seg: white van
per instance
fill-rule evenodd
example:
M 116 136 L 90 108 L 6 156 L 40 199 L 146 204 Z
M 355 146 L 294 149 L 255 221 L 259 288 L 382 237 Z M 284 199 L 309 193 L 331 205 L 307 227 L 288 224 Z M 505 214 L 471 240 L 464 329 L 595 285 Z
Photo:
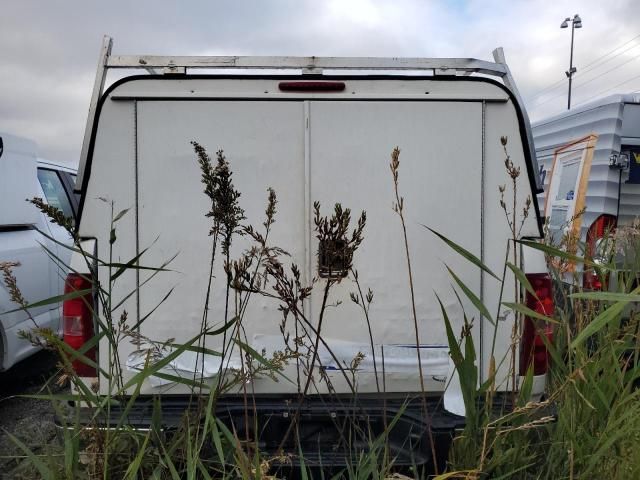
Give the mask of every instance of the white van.
M 78 195 L 72 192 L 77 170 L 37 157 L 37 147 L 34 141 L 0 132 L 0 262 L 20 263 L 12 270 L 25 300 L 30 304 L 63 294 L 64 282 L 71 255 L 69 248 L 72 244 L 71 236 L 63 227 L 52 223 L 33 205 L 25 200 L 40 197 L 47 203 L 58 208 L 69 218 L 75 218 L 78 207 Z M 40 349 L 21 336 L 19 332 L 27 332 L 35 327 L 46 328 L 62 333 L 61 316 L 62 303 L 54 303 L 30 309 L 33 322 L 25 311 L 14 311 L 18 306 L 10 300 L 10 295 L 5 284 L 0 281 L 0 371 L 9 369 L 18 362 Z
M 540 190 L 528 119 L 500 50 L 495 51 L 496 63 L 467 59 L 110 56 L 111 42 L 107 37 L 100 62 L 76 187 L 82 195 L 78 232 L 89 252 L 124 263 L 141 255 L 139 265 L 157 268 L 175 256 L 166 273 L 132 269 L 119 276 L 111 294 L 132 325 L 150 314 L 138 328 L 144 338 L 181 344 L 195 337 L 201 326 L 211 254 L 209 203 L 204 193 L 193 140 L 211 152 L 224 149 L 247 221 L 257 226 L 263 222 L 267 187 L 278 192 L 277 215 L 268 243 L 284 248 L 299 267 L 302 285 L 317 284 L 304 306 L 305 315 L 317 323 L 326 279 L 317 256 L 319 247 L 314 230 L 314 202 L 320 201 L 322 215 L 330 213 L 336 201 L 351 209 L 354 218 L 366 209 L 365 239 L 353 260 L 360 282 L 376 296 L 370 311 L 374 350 L 379 359 L 385 351 L 384 380 L 376 381 L 366 323 L 360 307 L 349 300 L 356 287 L 350 274 L 332 287 L 321 334 L 336 356 L 321 353 L 323 374 L 331 383 L 321 382 L 309 397 L 309 408 L 340 409 L 334 398 L 354 395 L 340 369 L 360 352 L 365 355 L 354 375 L 359 395 L 368 399 L 370 408 L 380 413 L 384 403 L 417 397 L 421 390 L 402 229 L 392 204 L 395 200 L 389 166 L 391 150 L 400 146 L 400 190 L 404 200 L 416 298 L 420 355 L 433 428 L 449 436 L 455 423 L 442 407 L 442 395 L 451 373 L 445 326 L 435 292 L 440 297 L 458 333 L 463 323 L 463 308 L 472 319 L 482 381 L 487 380 L 494 328 L 465 295 L 458 302 L 446 264 L 484 301 L 494 319 L 498 314 L 499 284 L 420 225 L 428 225 L 474 254 L 492 270 L 503 272 L 509 229 L 500 204 L 499 186 L 508 182 L 501 137 L 508 137 L 509 156 L 523 174 L 518 191 L 519 206 L 529 197 L 534 202 L 519 234 L 521 238 L 541 238 L 541 225 L 536 196 Z M 198 362 L 185 355 L 161 370 L 165 377 L 147 379 L 140 389 L 139 414 L 130 418 L 141 425 L 151 417 L 143 412 L 146 396 L 161 395 L 167 418 L 174 418 L 186 406 L 191 387 L 170 380 L 170 376 L 216 378 L 221 358 L 208 354 Z M 279 301 L 254 294 L 243 317 L 243 334 L 252 348 L 268 356 L 284 348 Z M 282 419 L 297 401 L 301 384 L 264 376 L 250 380 L 258 411 Z M 208 324 L 219 327 L 224 319 L 226 274 L 219 260 L 213 271 L 214 285 L 208 308 Z M 136 374 L 145 357 L 136 343 L 125 337 L 118 346 L 118 361 L 126 381 Z M 541 299 L 552 296 L 544 261 L 527 254 L 523 260 Z M 507 355 L 514 319 L 514 312 L 502 311 L 496 341 L 496 358 Z M 110 68 L 142 68 L 153 74 L 123 77 L 103 92 L 104 77 Z M 237 397 L 246 386 L 240 385 L 224 397 L 223 407 L 242 416 Z M 111 349 L 105 336 L 98 345 L 98 365 L 109 366 Z M 251 243 L 246 237 L 235 239 L 229 257 L 236 260 Z M 534 394 L 543 392 L 545 362 L 536 369 Z M 113 214 L 129 208 L 117 223 L 115 244 L 108 237 Z M 85 332 L 95 332 L 99 323 L 87 311 L 82 319 Z M 506 362 L 500 362 L 497 388 L 508 389 Z M 222 352 L 223 335 L 207 337 L 206 348 Z M 110 384 L 94 372 L 86 382 L 99 382 L 99 393 L 106 394 Z M 99 285 L 108 285 L 108 268 L 96 268 Z M 302 374 L 293 362 L 283 371 L 290 380 Z M 76 254 L 73 267 L 89 275 L 86 263 Z M 522 348 L 538 361 L 532 336 Z M 214 70 L 203 74 L 191 73 L 196 67 Z M 514 302 L 513 291 L 502 299 Z M 261 74 L 263 69 L 282 72 Z

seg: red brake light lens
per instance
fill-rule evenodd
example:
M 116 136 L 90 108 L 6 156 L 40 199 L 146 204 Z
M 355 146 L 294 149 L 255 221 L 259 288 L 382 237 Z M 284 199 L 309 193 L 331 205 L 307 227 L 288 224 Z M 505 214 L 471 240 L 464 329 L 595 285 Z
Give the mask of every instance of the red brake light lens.
M 75 350 L 79 350 L 94 336 L 93 318 L 91 306 L 93 305 L 91 291 L 83 295 L 63 301 L 63 338 L 65 343 Z M 66 278 L 64 291 L 65 295 L 76 291 L 91 290 L 92 286 L 91 281 L 82 275 L 71 273 Z M 73 369 L 79 376 L 86 377 L 95 377 L 97 374 L 95 368 L 84 363 L 79 358 L 72 362 Z M 84 352 L 84 356 L 95 362 L 96 356 L 96 348 L 93 347 Z
M 543 336 L 551 343 L 553 339 L 553 330 L 551 325 L 526 316 L 523 323 L 520 350 L 520 375 L 525 375 L 528 369 L 532 364 L 534 375 L 541 375 L 547 372 L 549 365 L 549 356 Z M 550 275 L 546 273 L 540 274 L 527 274 L 526 276 L 537 295 L 535 296 L 528 292 L 526 294 L 525 303 L 528 308 L 542 315 L 552 316 L 555 309 L 552 288 L 552 281 Z
M 337 92 L 344 91 L 346 87 L 345 82 L 329 81 L 284 81 L 279 83 L 279 88 L 281 91 L 316 92 Z
M 603 214 L 597 218 L 595 222 L 590 227 L 587 233 L 586 242 L 586 258 L 591 259 L 596 255 L 597 244 L 598 240 L 602 239 L 613 231 L 616 227 L 617 222 L 615 216 Z M 608 276 L 601 277 L 597 271 L 593 268 L 588 268 L 585 266 L 583 277 L 583 288 L 589 290 L 594 290 L 599 291 L 606 287 L 608 280 Z

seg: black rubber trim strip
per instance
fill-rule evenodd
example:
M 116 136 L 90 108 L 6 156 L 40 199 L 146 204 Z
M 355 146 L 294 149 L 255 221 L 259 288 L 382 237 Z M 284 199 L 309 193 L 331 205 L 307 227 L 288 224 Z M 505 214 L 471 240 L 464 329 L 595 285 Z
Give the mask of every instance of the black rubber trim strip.
M 74 218 L 77 222 L 79 201 L 74 191 L 74 182 L 69 172 L 58 170 L 59 176 L 63 182 L 65 190 L 69 199 L 71 203 L 74 214 Z
M 24 231 L 31 230 L 35 230 L 35 227 L 32 225 L 0 225 L 0 233 L 9 232 Z
M 402 102 L 445 102 L 468 103 L 507 103 L 507 99 L 503 100 L 488 100 L 480 98 L 455 98 L 454 96 L 442 98 L 425 97 L 401 98 L 375 98 L 367 97 L 351 98 L 343 97 L 339 98 L 331 97 L 310 98 L 306 97 L 300 98 L 295 98 L 291 97 L 283 98 L 274 97 L 268 98 L 251 98 L 239 96 L 227 97 L 212 96 L 202 97 L 158 96 L 153 97 L 130 95 L 132 96 L 118 96 L 111 99 L 114 101 L 120 102 L 135 101 L 154 102 L 165 101 L 182 101 L 186 102 L 207 101 L 235 101 L 272 102 L 298 102 L 302 101 L 325 102 Z
M 540 215 L 537 194 L 543 193 L 543 189 L 538 189 L 535 179 L 538 173 L 534 166 L 534 161 L 531 157 L 526 132 L 524 117 L 516 98 L 506 86 L 491 78 L 483 77 L 438 75 L 434 76 L 373 75 L 305 75 L 303 78 L 301 74 L 294 75 L 188 75 L 135 75 L 119 79 L 107 88 L 98 102 L 90 139 L 90 143 L 84 169 L 83 179 L 80 191 L 81 195 L 76 232 L 79 230 L 88 183 L 91 173 L 92 160 L 96 137 L 101 111 L 105 101 L 114 90 L 125 83 L 141 80 L 181 81 L 198 80 L 223 80 L 228 79 L 251 80 L 364 80 L 440 81 L 465 81 L 489 83 L 498 87 L 508 94 L 516 111 L 532 197 L 533 204 L 536 215 L 540 237 L 543 237 L 543 220 Z M 285 99 L 276 99 L 280 101 L 302 101 L 310 100 L 303 96 L 299 98 Z M 327 101 L 351 101 L 356 100 L 334 99 L 328 98 Z M 249 101 L 268 101 L 268 99 L 245 99 Z M 176 100 L 185 101 L 184 97 Z M 426 97 L 424 101 L 430 101 Z M 220 100 L 230 100 L 225 98 Z

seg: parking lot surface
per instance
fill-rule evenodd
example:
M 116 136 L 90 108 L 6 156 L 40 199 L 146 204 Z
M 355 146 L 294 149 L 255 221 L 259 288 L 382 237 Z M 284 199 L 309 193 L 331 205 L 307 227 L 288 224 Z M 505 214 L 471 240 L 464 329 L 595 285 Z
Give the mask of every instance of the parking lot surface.
M 21 395 L 34 395 L 60 392 L 62 388 L 56 382 L 56 357 L 50 352 L 42 351 L 16 365 L 8 371 L 0 373 L 0 479 L 25 478 L 18 467 L 25 455 L 11 439 L 8 434 L 12 434 L 36 453 L 42 453 L 47 446 L 57 441 L 54 423 L 54 410 L 50 401 L 43 399 L 26 398 Z

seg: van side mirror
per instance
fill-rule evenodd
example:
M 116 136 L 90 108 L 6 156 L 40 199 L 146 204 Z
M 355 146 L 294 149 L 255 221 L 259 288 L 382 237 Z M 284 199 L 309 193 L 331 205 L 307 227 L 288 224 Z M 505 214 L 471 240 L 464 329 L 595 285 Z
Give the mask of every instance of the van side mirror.
M 0 158 L 2 157 L 3 151 L 3 140 L 1 136 L 0 138 Z

